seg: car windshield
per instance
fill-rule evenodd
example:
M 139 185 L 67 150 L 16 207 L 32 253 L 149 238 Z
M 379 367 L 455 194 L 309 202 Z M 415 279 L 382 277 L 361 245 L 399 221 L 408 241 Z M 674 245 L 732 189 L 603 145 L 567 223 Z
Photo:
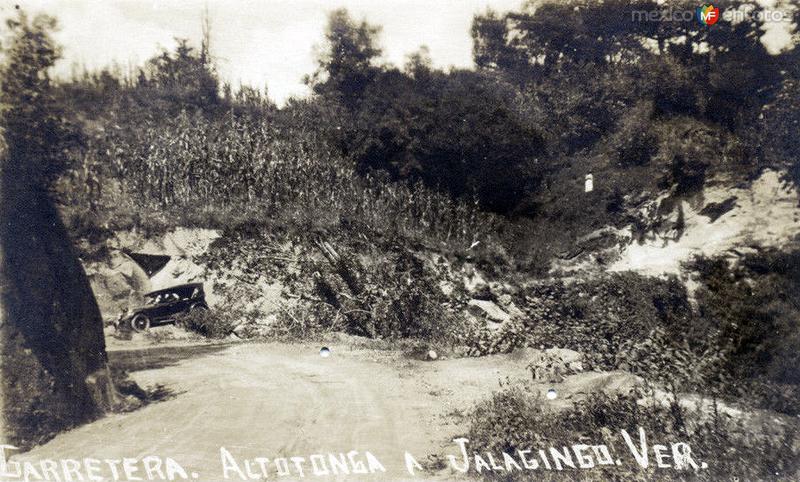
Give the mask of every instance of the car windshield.
M 158 293 L 160 294 L 147 296 L 145 302 L 146 305 L 155 305 L 180 300 L 179 296 L 175 293 Z
M 168 292 L 162 292 L 155 294 L 145 295 L 145 305 L 154 305 L 178 301 L 182 299 L 192 299 L 203 294 L 200 288 L 195 287 L 190 291 L 186 289 L 177 289 L 176 291 Z

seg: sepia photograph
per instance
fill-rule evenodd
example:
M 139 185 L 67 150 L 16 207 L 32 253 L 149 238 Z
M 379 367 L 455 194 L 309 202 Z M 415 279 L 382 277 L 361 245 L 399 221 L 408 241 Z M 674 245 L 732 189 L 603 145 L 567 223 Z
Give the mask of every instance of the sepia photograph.
M 800 0 L 785 0 L 372 0 L 0 0 L 0 482 L 265 481 L 800 481 Z

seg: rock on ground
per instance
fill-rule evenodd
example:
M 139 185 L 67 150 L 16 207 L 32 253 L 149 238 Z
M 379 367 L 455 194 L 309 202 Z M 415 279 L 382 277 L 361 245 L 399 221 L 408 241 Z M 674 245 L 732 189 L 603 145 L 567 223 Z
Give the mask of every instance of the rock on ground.
M 502 323 L 511 319 L 511 315 L 502 309 L 492 301 L 472 299 L 468 304 L 468 311 L 475 316 L 481 318 L 485 318 L 493 322 Z

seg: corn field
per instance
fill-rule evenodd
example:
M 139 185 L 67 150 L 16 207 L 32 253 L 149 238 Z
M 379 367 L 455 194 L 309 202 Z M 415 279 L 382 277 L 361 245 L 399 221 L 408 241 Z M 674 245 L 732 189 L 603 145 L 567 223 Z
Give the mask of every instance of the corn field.
M 125 129 L 114 130 L 101 138 L 85 158 L 104 164 L 103 171 L 122 186 L 123 194 L 140 207 L 153 206 L 170 215 L 182 215 L 188 212 L 238 212 L 245 218 L 249 216 L 281 219 L 301 227 L 333 227 L 343 222 L 374 232 L 397 232 L 449 243 L 469 244 L 478 237 L 493 232 L 497 219 L 479 210 L 476 204 L 456 200 L 418 184 L 392 183 L 356 173 L 352 162 L 342 157 L 326 138 L 324 130 L 314 126 L 324 121 L 303 113 L 294 112 L 277 119 L 263 122 L 254 122 L 231 116 L 211 120 L 200 115 L 182 114 L 173 118 Z

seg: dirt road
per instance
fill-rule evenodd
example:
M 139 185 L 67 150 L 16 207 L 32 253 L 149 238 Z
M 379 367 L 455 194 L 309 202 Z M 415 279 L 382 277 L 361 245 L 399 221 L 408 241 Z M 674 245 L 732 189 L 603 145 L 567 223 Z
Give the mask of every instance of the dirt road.
M 148 456 L 174 459 L 192 480 L 224 480 L 226 466 L 229 480 L 242 480 L 242 476 L 228 461 L 222 462 L 221 447 L 228 451 L 246 479 L 256 479 L 260 473 L 255 457 L 269 458 L 267 477 L 289 480 L 302 478 L 317 480 L 335 479 L 394 480 L 410 478 L 404 457 L 407 450 L 424 466 L 428 455 L 452 451 L 452 438 L 465 429 L 463 414 L 478 400 L 498 389 L 503 380 L 530 377 L 524 359 L 506 356 L 426 362 L 406 359 L 396 352 L 352 348 L 347 345 L 331 345 L 332 356 L 321 358 L 318 345 L 239 344 L 192 349 L 189 357 L 179 349 L 161 348 L 156 350 L 111 352 L 111 362 L 134 368 L 132 376 L 141 386 L 163 385 L 174 396 L 127 414 L 115 414 L 58 436 L 49 443 L 13 459 L 38 462 L 44 459 L 137 459 L 138 475 L 148 481 L 140 460 Z M 320 454 L 330 474 L 316 477 L 309 462 L 311 454 Z M 427 468 L 414 479 L 453 478 L 448 469 Z M 346 461 L 350 474 L 332 471 L 330 456 Z M 280 478 L 280 458 L 286 458 L 289 474 Z M 372 462 L 371 474 L 354 476 L 359 466 L 367 467 Z M 385 470 L 380 470 L 365 453 L 369 451 Z M 290 457 L 305 458 L 299 470 Z M 107 468 L 100 476 L 113 480 Z M 245 460 L 252 461 L 249 473 Z

